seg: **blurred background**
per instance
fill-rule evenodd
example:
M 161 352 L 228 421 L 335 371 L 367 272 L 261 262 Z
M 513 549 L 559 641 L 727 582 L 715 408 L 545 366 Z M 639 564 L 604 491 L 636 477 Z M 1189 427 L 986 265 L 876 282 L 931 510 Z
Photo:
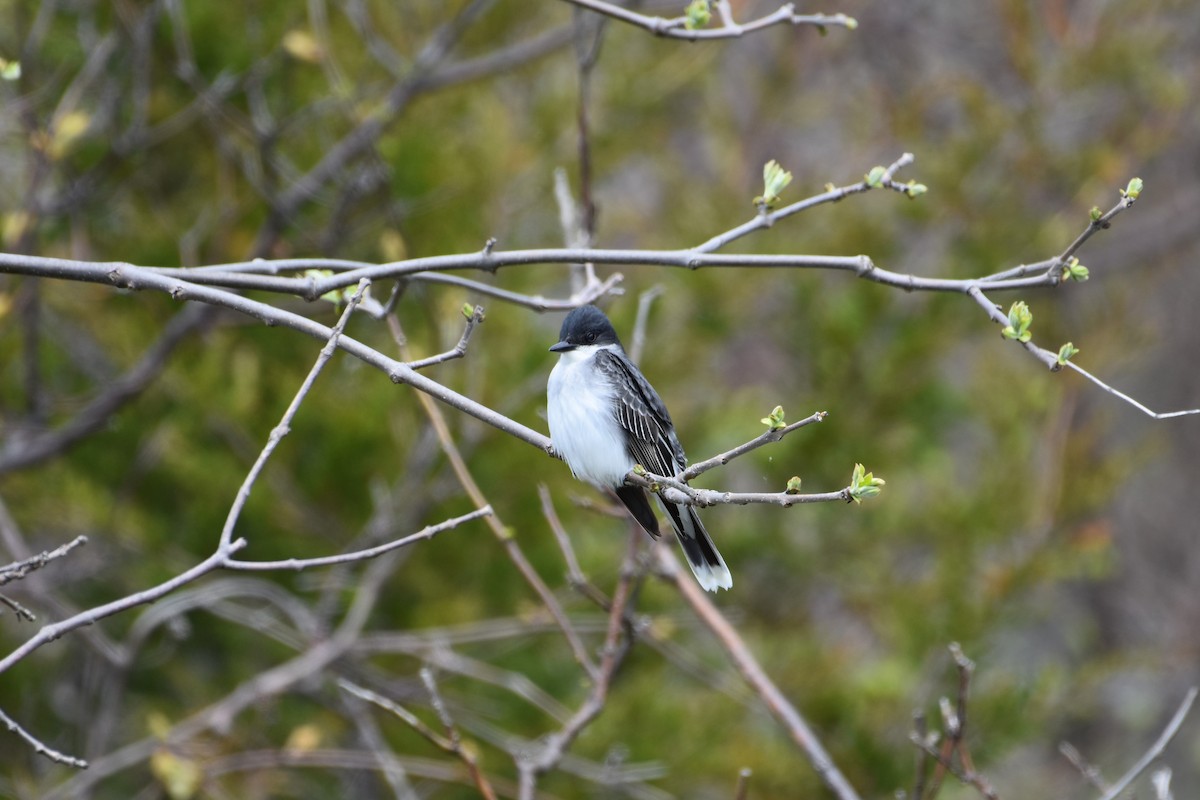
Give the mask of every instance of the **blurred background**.
M 561 166 L 579 195 L 579 57 L 592 57 L 587 106 L 596 247 L 678 249 L 751 219 L 767 159 L 794 172 L 784 203 L 853 181 L 910 151 L 917 160 L 896 177 L 930 187 L 920 199 L 876 191 L 804 213 L 730 246 L 729 252 L 867 255 L 886 268 L 924 276 L 980 276 L 1059 254 L 1135 175 L 1146 181 L 1141 199 L 1079 252 L 1090 281 L 992 300 L 1030 303 L 1035 341 L 1052 350 L 1072 340 L 1079 364 L 1159 412 L 1200 406 L 1200 270 L 1200 6 L 1189 0 L 796 4 L 857 17 L 858 30 L 775 27 L 735 41 L 684 43 L 573 11 L 565 2 L 285 1 L 0 2 L 0 58 L 21 63 L 21 77 L 0 83 L 0 208 L 4 251 L 167 267 L 311 255 L 372 261 L 477 251 L 493 235 L 504 250 L 563 244 L 552 172 Z M 697 486 L 777 492 L 796 474 L 812 492 L 843 488 L 856 461 L 888 481 L 883 495 L 859 506 L 719 507 L 704 515 L 736 579 L 719 604 L 864 798 L 913 787 L 912 713 L 957 692 L 950 642 L 977 662 L 968 735 L 976 765 L 1003 797 L 1089 798 L 1098 794 L 1057 751 L 1066 739 L 1113 781 L 1149 746 L 1200 674 L 1199 417 L 1155 421 L 1069 372 L 1051 374 L 1001 335 L 968 297 L 901 292 L 842 274 L 803 270 L 678 270 L 632 265 L 606 308 L 628 344 L 640 292 L 663 287 L 648 316 L 642 368 L 668 403 L 689 456 L 698 461 L 752 438 L 777 403 L 792 421 L 824 409 L 829 419 L 702 477 Z M 88 545 L 4 591 L 40 615 L 37 625 L 0 614 L 4 654 L 48 622 L 162 582 L 211 554 L 236 489 L 317 355 L 316 342 L 247 318 L 102 286 L 0 275 L 0 561 L 6 563 L 87 534 Z M 240 754 L 388 749 L 404 760 L 417 797 L 472 797 L 454 761 L 391 717 L 350 715 L 332 677 L 362 674 L 432 722 L 416 669 L 435 662 L 446 701 L 487 774 L 512 782 L 511 748 L 556 729 L 587 692 L 568 647 L 486 526 L 477 522 L 406 550 L 391 562 L 357 648 L 331 668 L 174 747 L 81 777 L 0 733 L 0 797 L 392 797 L 403 793 L 376 770 L 236 759 Z M 45 647 L 0 678 L 0 707 L 52 746 L 95 761 L 157 736 L 329 634 L 372 566 L 257 576 L 218 575 Z M 753 769 L 749 797 L 825 797 L 815 774 L 671 587 L 649 578 L 635 598 L 646 631 L 615 679 L 606 708 L 540 786 L 554 797 L 732 798 L 738 769 Z M 414 392 L 342 355 L 323 374 L 257 486 L 238 527 L 254 559 L 319 556 L 387 540 L 472 509 Z M 538 450 L 447 409 L 448 426 L 482 492 L 585 634 L 598 647 L 603 613 L 572 591 L 536 489 L 546 483 L 588 577 L 611 592 L 625 551 L 627 523 L 591 509 L 603 499 Z M 464 301 L 488 309 L 465 359 L 432 368 L 429 376 L 544 432 L 544 387 L 562 314 L 540 314 L 450 286 L 410 285 L 396 309 L 413 355 L 431 355 L 457 342 Z M 469 277 L 519 292 L 567 297 L 568 268 L 543 265 Z M 1200 787 L 1200 721 L 1189 719 L 1167 753 L 1178 797 Z M 349 333 L 394 354 L 386 325 L 358 315 Z M 332 305 L 254 295 L 332 325 Z M 740 20 L 775 8 L 749 0 L 733 4 Z M 674 17 L 684 2 L 642 8 Z M 942 797 L 979 796 L 950 782 Z

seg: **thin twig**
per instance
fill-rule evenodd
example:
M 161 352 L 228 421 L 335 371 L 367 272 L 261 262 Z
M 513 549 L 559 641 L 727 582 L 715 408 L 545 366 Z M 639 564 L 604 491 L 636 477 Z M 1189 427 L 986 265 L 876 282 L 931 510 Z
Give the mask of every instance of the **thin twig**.
M 940 750 L 914 733 L 909 735 L 912 743 L 931 757 L 943 768 L 964 784 L 975 787 L 987 800 L 999 800 L 999 797 L 988 781 L 982 775 L 961 769 L 956 765 Z M 931 782 L 929 796 L 931 797 L 936 793 L 937 789 Z
M 77 547 L 87 543 L 89 538 L 85 535 L 80 535 L 71 541 L 52 550 L 46 551 L 32 557 L 0 567 L 0 586 L 22 579 L 31 572 L 42 568 L 51 561 L 65 556 Z
M 689 481 L 713 468 L 726 465 L 732 460 L 767 444 L 780 441 L 783 437 L 797 429 L 822 421 L 828 416 L 828 412 L 818 411 L 808 417 L 780 428 L 769 430 L 749 441 L 730 450 L 703 461 L 692 464 L 674 477 L 682 481 Z
M 749 788 L 749 784 L 752 773 L 751 769 L 747 768 L 742 768 L 739 772 L 738 778 L 735 789 L 734 800 L 747 800 Z
M 1187 693 L 1184 699 L 1163 732 L 1146 753 L 1120 778 L 1116 781 L 1102 797 L 1101 800 L 1114 800 L 1143 772 L 1160 756 L 1179 730 L 1188 714 L 1196 698 L 1198 690 L 1193 686 Z
M 917 749 L 913 795 L 913 800 L 924 800 L 929 758 L 924 749 Z M 918 710 L 913 714 L 913 736 L 924 742 L 928 734 L 925 715 L 922 711 Z
M 430 697 L 431 703 L 442 724 L 451 747 L 450 751 L 462 760 L 475 784 L 486 800 L 496 800 L 495 792 L 479 768 L 477 760 L 473 754 L 463 747 L 462 740 L 447 707 L 438 690 L 433 671 L 427 667 L 422 667 L 418 673 Z
M 6 605 L 11 609 L 18 619 L 30 622 L 35 622 L 37 618 L 35 614 L 17 601 L 3 594 L 0 594 L 0 604 Z
M 567 578 L 572 587 L 600 607 L 606 610 L 610 608 L 609 600 L 583 573 L 569 538 L 555 509 L 549 491 L 544 484 L 539 484 L 538 490 L 543 515 L 555 537 L 567 566 Z
M 1169 412 L 1156 412 L 1124 393 L 1114 388 L 1071 361 L 1067 361 L 1065 365 L 1080 374 L 1105 391 L 1132 405 L 1139 410 L 1151 417 L 1158 420 L 1182 416 L 1200 414 L 1200 408 L 1196 408 Z
M 9 731 L 14 733 L 24 740 L 33 748 L 35 752 L 46 757 L 55 762 L 81 769 L 85 769 L 89 767 L 88 761 L 64 754 L 46 745 L 28 732 L 2 710 L 0 710 L 0 721 Z
M 624 623 L 625 607 L 630 598 L 637 573 L 634 567 L 637 551 L 643 535 L 640 529 L 631 525 L 628 547 L 609 613 L 605 639 L 602 647 L 600 664 L 592 674 L 593 684 L 587 697 L 567 723 L 559 731 L 542 738 L 541 747 L 534 753 L 517 757 L 520 800 L 535 800 L 537 778 L 560 762 L 574 739 L 603 711 L 612 678 L 633 641 L 626 637 L 622 646 L 620 641 Z
M 650 308 L 654 300 L 664 293 L 666 288 L 661 284 L 657 284 L 639 294 L 637 310 L 631 338 L 631 345 L 628 352 L 630 359 L 635 363 L 640 363 L 646 340 L 646 333 Z
M 224 550 L 230 543 L 236 523 L 248 499 L 253 486 L 278 444 L 290 431 L 290 425 L 301 404 L 313 386 L 318 375 L 336 351 L 338 342 L 351 315 L 357 307 L 371 281 L 364 278 L 348 301 L 345 309 L 329 336 L 317 359 L 289 405 L 280 421 L 272 431 L 266 444 L 261 451 L 245 478 L 228 513 L 219 539 L 218 550 Z
M 453 529 L 467 522 L 490 515 L 494 512 L 490 506 L 485 506 L 466 514 L 446 520 L 440 523 L 428 526 L 420 531 L 375 547 L 332 556 L 298 559 L 293 558 L 275 561 L 250 561 L 231 559 L 222 566 L 226 569 L 237 571 L 269 571 L 290 570 L 297 571 L 317 567 L 321 567 L 373 559 L 383 554 L 417 542 L 433 538 L 437 534 Z
M 338 686 L 346 692 L 387 711 L 401 720 L 420 735 L 440 749 L 459 758 L 463 763 L 476 786 L 487 800 L 495 800 L 496 796 L 490 784 L 480 771 L 474 757 L 462 747 L 456 732 L 453 740 L 437 733 L 410 711 L 392 700 L 343 678 L 338 680 Z
M 475 305 L 467 319 L 464 329 L 459 341 L 452 349 L 439 354 L 415 361 L 408 362 L 408 366 L 412 369 L 417 370 L 463 357 L 475 328 L 485 319 L 483 306 Z
M 1102 793 L 1107 793 L 1111 786 L 1104 778 L 1098 767 L 1088 762 L 1076 748 L 1068 742 L 1064 741 L 1059 744 L 1059 751 L 1081 774 L 1090 784 Z
M 720 27 L 695 29 L 685 28 L 685 18 L 681 17 L 669 19 L 644 15 L 603 0 L 565 0 L 575 5 L 613 18 L 640 28 L 659 36 L 690 41 L 735 38 L 773 25 L 786 24 L 797 26 L 806 25 L 820 28 L 833 27 L 855 28 L 857 22 L 843 14 L 827 15 L 822 14 L 802 15 L 794 13 L 794 7 L 790 2 L 771 13 L 751 21 L 739 24 L 727 18 Z

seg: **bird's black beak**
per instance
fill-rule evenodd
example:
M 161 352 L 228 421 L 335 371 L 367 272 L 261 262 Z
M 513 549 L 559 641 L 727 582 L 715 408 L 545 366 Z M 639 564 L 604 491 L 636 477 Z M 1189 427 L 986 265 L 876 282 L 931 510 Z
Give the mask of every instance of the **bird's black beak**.
M 560 341 L 549 348 L 549 351 L 554 352 L 566 352 L 575 349 L 575 345 L 571 344 L 566 341 Z

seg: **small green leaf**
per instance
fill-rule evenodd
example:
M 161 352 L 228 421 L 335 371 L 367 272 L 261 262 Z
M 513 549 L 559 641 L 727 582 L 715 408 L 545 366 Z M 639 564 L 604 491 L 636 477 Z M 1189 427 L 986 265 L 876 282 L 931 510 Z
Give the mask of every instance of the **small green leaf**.
M 1129 181 L 1126 188 L 1121 192 L 1122 196 L 1131 201 L 1137 200 L 1144 187 L 1142 179 L 1135 177 Z
M 778 201 L 781 193 L 792 181 L 792 173 L 785 171 L 778 162 L 772 159 L 765 164 L 763 169 L 764 191 L 763 195 L 755 198 L 754 202 L 756 206 L 770 208 Z
M 687 7 L 685 11 L 685 28 L 688 30 L 695 30 L 705 28 L 711 20 L 711 11 L 710 0 L 692 0 Z
M 781 406 L 777 405 L 770 413 L 768 417 L 762 418 L 760 421 L 772 431 L 781 429 L 786 427 L 785 414 L 784 410 Z
M 911 198 L 914 198 L 924 194 L 928 191 L 928 187 L 925 185 L 911 180 L 906 183 L 904 191 L 906 195 Z
M 786 490 L 785 490 L 787 494 L 799 494 L 801 490 L 801 478 L 797 476 L 794 476 L 787 481 Z
M 1032 314 L 1025 301 L 1017 301 L 1012 305 L 1008 314 L 1008 324 L 1002 331 L 1002 335 L 1006 338 L 1022 342 L 1030 342 L 1031 336 L 1029 329 L 1032 322 Z
M 848 17 L 843 15 L 843 23 L 846 29 L 851 30 L 856 30 L 858 26 L 858 22 L 856 18 Z
M 886 173 L 886 169 L 882 166 L 874 166 L 864 177 L 868 186 L 872 188 L 879 188 L 882 184 L 884 177 Z
M 0 79 L 7 81 L 13 81 L 18 80 L 21 76 L 21 63 L 18 61 L 10 61 L 0 57 Z
M 1079 263 L 1077 257 L 1071 257 L 1063 267 L 1062 273 L 1062 277 L 1075 281 L 1080 282 L 1086 281 L 1089 277 L 1089 271 L 1087 267 Z
M 471 320 L 474 315 L 474 307 L 469 303 L 464 303 L 461 309 L 461 313 L 467 320 Z
M 1093 206 L 1089 213 L 1092 222 L 1097 222 L 1103 217 L 1103 213 L 1099 207 Z
M 1080 351 L 1070 342 L 1063 344 L 1058 352 L 1057 359 L 1057 363 L 1061 366 L 1065 365 L 1073 356 Z
M 849 489 L 851 499 L 858 503 L 865 499 L 878 495 L 886 482 L 882 479 L 873 477 L 873 473 L 867 472 L 861 463 L 856 463 L 853 471 Z

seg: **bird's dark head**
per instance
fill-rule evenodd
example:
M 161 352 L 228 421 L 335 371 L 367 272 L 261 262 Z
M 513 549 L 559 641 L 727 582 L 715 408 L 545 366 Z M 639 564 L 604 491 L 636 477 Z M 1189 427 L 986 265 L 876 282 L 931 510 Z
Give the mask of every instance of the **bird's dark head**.
M 548 349 L 554 352 L 565 352 L 588 346 L 620 345 L 616 332 L 605 314 L 593 305 L 585 305 L 571 311 L 564 320 L 560 332 L 560 341 Z

